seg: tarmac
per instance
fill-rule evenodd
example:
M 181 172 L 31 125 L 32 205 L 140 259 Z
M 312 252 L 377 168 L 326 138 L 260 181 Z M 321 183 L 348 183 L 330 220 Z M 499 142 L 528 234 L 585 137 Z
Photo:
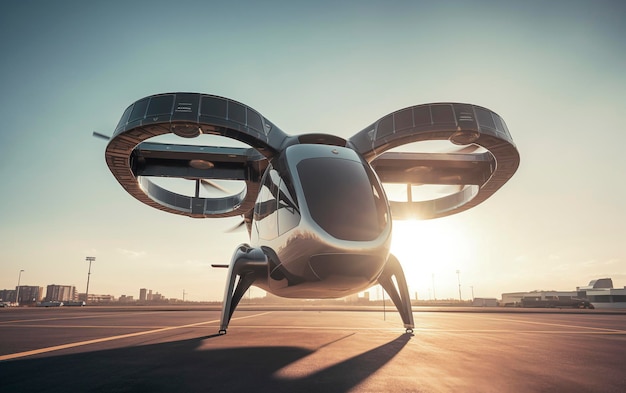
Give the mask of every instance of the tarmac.
M 0 308 L 0 392 L 391 392 L 626 392 L 626 312 L 544 310 L 528 312 L 503 309 L 416 309 L 414 334 L 406 334 L 396 311 L 323 309 L 240 308 L 236 311 L 226 335 L 218 336 L 219 310 L 212 308 L 176 307 L 78 308 Z

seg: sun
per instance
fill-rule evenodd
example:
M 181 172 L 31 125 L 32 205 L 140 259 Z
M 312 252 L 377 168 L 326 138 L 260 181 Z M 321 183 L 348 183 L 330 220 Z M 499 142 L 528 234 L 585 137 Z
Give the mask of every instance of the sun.
M 411 298 L 417 292 L 420 299 L 430 299 L 432 295 L 433 282 L 441 282 L 443 278 L 455 277 L 457 268 L 461 270 L 473 253 L 472 245 L 467 239 L 462 227 L 454 226 L 454 220 L 442 219 L 419 221 L 415 220 L 399 221 L 394 221 L 392 238 L 391 251 L 399 260 L 405 272 Z M 435 284 L 435 290 L 440 292 L 440 299 L 444 294 L 443 288 L 438 288 Z

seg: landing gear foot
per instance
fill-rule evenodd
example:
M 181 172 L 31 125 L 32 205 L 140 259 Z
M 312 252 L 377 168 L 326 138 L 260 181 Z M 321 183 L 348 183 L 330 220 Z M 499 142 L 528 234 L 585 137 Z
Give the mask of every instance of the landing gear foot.
M 411 328 L 407 328 L 405 331 L 406 334 L 413 334 L 413 329 Z
M 220 335 L 224 335 L 228 332 L 224 329 L 220 329 L 218 333 Z

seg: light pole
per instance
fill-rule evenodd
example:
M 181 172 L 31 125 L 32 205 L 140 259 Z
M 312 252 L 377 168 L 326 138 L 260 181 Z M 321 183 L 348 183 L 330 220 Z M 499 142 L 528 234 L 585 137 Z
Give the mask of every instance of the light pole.
M 474 299 L 474 286 L 472 286 L 474 285 L 470 286 L 472 294 L 472 302 Z
M 96 259 L 97 258 L 88 256 L 85 260 L 89 262 L 89 266 L 87 282 L 86 289 L 85 299 L 85 303 L 86 305 L 88 301 L 88 297 L 89 285 L 90 277 L 91 263 L 96 260 Z
M 386 321 L 386 314 L 385 297 L 385 291 L 383 288 L 382 294 L 383 310 L 384 321 Z
M 460 274 L 460 270 L 456 270 L 457 275 L 458 279 L 459 296 L 460 301 L 462 301 L 461 291 Z
M 21 275 L 24 270 L 20 270 L 18 276 L 18 281 L 16 289 L 16 303 L 19 307 L 19 293 L 20 287 Z
M 437 301 L 436 300 L 435 287 L 435 280 L 434 276 L 435 277 L 434 273 L 432 273 L 432 284 L 433 296 L 433 300 Z

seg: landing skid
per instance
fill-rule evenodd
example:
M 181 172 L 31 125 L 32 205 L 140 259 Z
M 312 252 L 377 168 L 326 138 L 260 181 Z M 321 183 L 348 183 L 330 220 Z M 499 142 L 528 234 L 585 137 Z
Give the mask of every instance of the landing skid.
M 378 280 L 379 283 L 388 294 L 392 300 L 397 309 L 400 314 L 406 329 L 406 333 L 413 333 L 414 322 L 411 303 L 405 276 L 402 268 L 398 260 L 394 255 L 390 254 L 386 264 Z M 395 275 L 395 283 L 393 278 Z
M 228 280 L 225 290 L 221 316 L 220 328 L 218 332 L 221 335 L 226 334 L 229 323 L 233 313 L 239 302 L 245 293 L 254 282 L 258 278 L 267 273 L 268 263 L 266 256 L 261 249 L 253 248 L 246 244 L 243 244 L 238 247 L 233 255 L 228 272 Z

